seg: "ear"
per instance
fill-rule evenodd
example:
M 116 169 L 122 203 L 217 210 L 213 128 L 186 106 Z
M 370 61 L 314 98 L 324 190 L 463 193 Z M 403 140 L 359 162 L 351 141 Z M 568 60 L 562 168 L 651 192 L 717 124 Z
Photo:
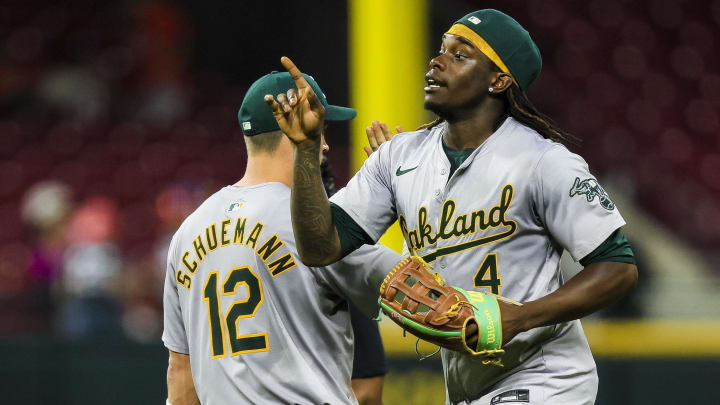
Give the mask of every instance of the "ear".
M 509 74 L 502 72 L 498 72 L 494 80 L 491 81 L 490 87 L 493 88 L 493 94 L 498 94 L 503 92 L 507 90 L 512 84 L 512 78 Z

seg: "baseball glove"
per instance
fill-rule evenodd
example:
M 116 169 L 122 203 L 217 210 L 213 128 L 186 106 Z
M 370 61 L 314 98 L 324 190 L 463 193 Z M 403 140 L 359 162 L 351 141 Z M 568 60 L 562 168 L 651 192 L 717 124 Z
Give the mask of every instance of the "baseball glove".
M 381 286 L 379 302 L 383 312 L 402 328 L 419 338 L 451 350 L 467 353 L 484 364 L 502 365 L 501 356 L 505 351 L 501 349 L 502 339 L 502 327 L 498 299 L 504 299 L 493 294 L 464 290 L 460 288 L 447 286 L 444 279 L 437 273 L 431 273 L 429 266 L 421 257 L 411 256 L 400 262 L 386 277 Z M 477 343 L 471 346 L 468 342 L 468 327 L 471 323 L 477 325 Z

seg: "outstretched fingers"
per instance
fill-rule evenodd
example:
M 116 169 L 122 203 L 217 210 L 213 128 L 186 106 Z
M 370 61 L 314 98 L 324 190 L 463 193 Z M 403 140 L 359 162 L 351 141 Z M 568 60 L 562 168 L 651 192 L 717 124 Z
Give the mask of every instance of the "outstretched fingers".
M 286 93 L 287 98 L 289 102 L 290 106 L 294 106 L 296 104 L 297 100 L 297 90 L 293 88 L 290 88 Z
M 370 126 L 366 127 L 366 133 L 370 147 L 363 148 L 368 156 L 378 149 L 380 145 L 392 139 L 393 135 L 388 126 L 384 123 L 374 120 Z M 396 129 L 398 133 L 403 132 L 401 127 L 397 125 Z
M 299 92 L 304 93 L 309 103 L 312 110 L 324 112 L 324 107 L 313 90 L 300 71 L 290 58 L 283 56 L 281 59 L 281 63 L 290 74 Z
M 297 88 L 301 90 L 305 88 L 309 88 L 309 85 L 300 71 L 292 61 L 289 57 L 283 56 L 281 59 L 281 63 L 285 69 L 289 72 L 295 83 Z
M 273 114 L 278 114 L 282 115 L 282 111 L 279 104 L 275 101 L 273 95 L 269 94 L 268 94 L 264 96 L 264 100 L 271 110 L 272 110 Z
M 367 127 L 366 128 L 366 133 L 370 147 L 372 151 L 376 151 L 379 147 L 380 142 L 378 142 L 378 138 L 375 133 L 374 127 L 373 126 L 369 126 Z
M 281 107 L 284 112 L 288 113 L 292 111 L 292 109 L 288 100 L 288 98 L 285 93 L 281 93 L 276 96 L 277 103 L 281 106 Z
M 275 101 L 274 97 L 269 94 L 264 96 L 264 100 L 271 110 L 276 120 L 280 126 L 284 125 L 286 122 L 285 114 L 282 107 L 279 103 Z

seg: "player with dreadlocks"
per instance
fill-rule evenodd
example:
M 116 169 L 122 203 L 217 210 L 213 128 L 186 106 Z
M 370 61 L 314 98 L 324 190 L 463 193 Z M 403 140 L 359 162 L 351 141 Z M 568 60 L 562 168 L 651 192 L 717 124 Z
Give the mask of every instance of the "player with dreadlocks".
M 442 349 L 448 404 L 594 404 L 598 382 L 595 363 L 578 319 L 596 311 L 628 293 L 638 281 L 633 253 L 621 229 L 625 222 L 609 196 L 590 173 L 586 162 L 561 144 L 576 141 L 534 108 L 524 94 L 541 71 L 541 55 L 530 35 L 518 22 L 500 11 L 487 9 L 471 13 L 458 20 L 443 36 L 439 54 L 430 60 L 424 106 L 440 118 L 422 130 L 398 134 L 372 154 L 345 188 L 328 200 L 322 188 L 317 160 L 324 109 L 289 58 L 280 60 L 296 81 L 298 90 L 265 97 L 281 129 L 297 145 L 291 203 L 294 229 L 299 255 L 310 266 L 332 263 L 364 244 L 373 244 L 396 219 L 399 223 L 411 254 L 432 266 L 437 279 L 472 296 L 504 296 L 523 305 L 499 298 L 485 325 L 493 325 L 494 353 L 504 350 L 501 361 L 486 363 L 461 350 Z M 564 280 L 558 265 L 564 249 L 585 268 L 570 280 Z M 393 320 L 421 310 L 404 305 L 413 291 L 405 290 L 402 309 Z M 421 297 L 430 304 L 436 293 Z

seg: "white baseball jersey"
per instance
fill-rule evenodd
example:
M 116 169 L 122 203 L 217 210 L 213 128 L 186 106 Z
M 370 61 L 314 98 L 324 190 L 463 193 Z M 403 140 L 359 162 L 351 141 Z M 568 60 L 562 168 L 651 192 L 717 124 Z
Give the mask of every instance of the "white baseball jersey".
M 215 193 L 187 218 L 173 237 L 169 250 L 164 296 L 164 344 L 172 351 L 189 354 L 193 379 L 199 399 L 204 405 L 221 404 L 346 404 L 357 403 L 351 388 L 353 338 L 346 298 L 350 299 L 367 314 L 378 315 L 379 286 L 386 274 L 401 259 L 398 254 L 380 246 L 366 246 L 328 268 L 308 268 L 298 260 L 290 220 L 290 189 L 281 183 L 267 183 L 248 187 L 228 186 Z
M 558 289 L 564 283 L 558 266 L 564 248 L 577 260 L 589 254 L 625 222 L 605 192 L 595 181 L 583 159 L 511 118 L 507 120 L 450 175 L 450 164 L 441 142 L 448 125 L 443 122 L 431 129 L 399 134 L 369 157 L 362 168 L 331 200 L 343 209 L 375 240 L 398 218 L 409 249 L 427 260 L 451 285 L 470 290 L 493 292 L 521 302 L 535 300 Z M 579 321 L 575 321 L 523 332 L 505 346 L 504 367 L 485 366 L 462 353 L 443 350 L 442 355 L 449 402 L 486 404 L 508 402 L 519 395 L 523 402 L 535 404 L 592 404 L 597 390 L 597 376 L 594 362 Z

